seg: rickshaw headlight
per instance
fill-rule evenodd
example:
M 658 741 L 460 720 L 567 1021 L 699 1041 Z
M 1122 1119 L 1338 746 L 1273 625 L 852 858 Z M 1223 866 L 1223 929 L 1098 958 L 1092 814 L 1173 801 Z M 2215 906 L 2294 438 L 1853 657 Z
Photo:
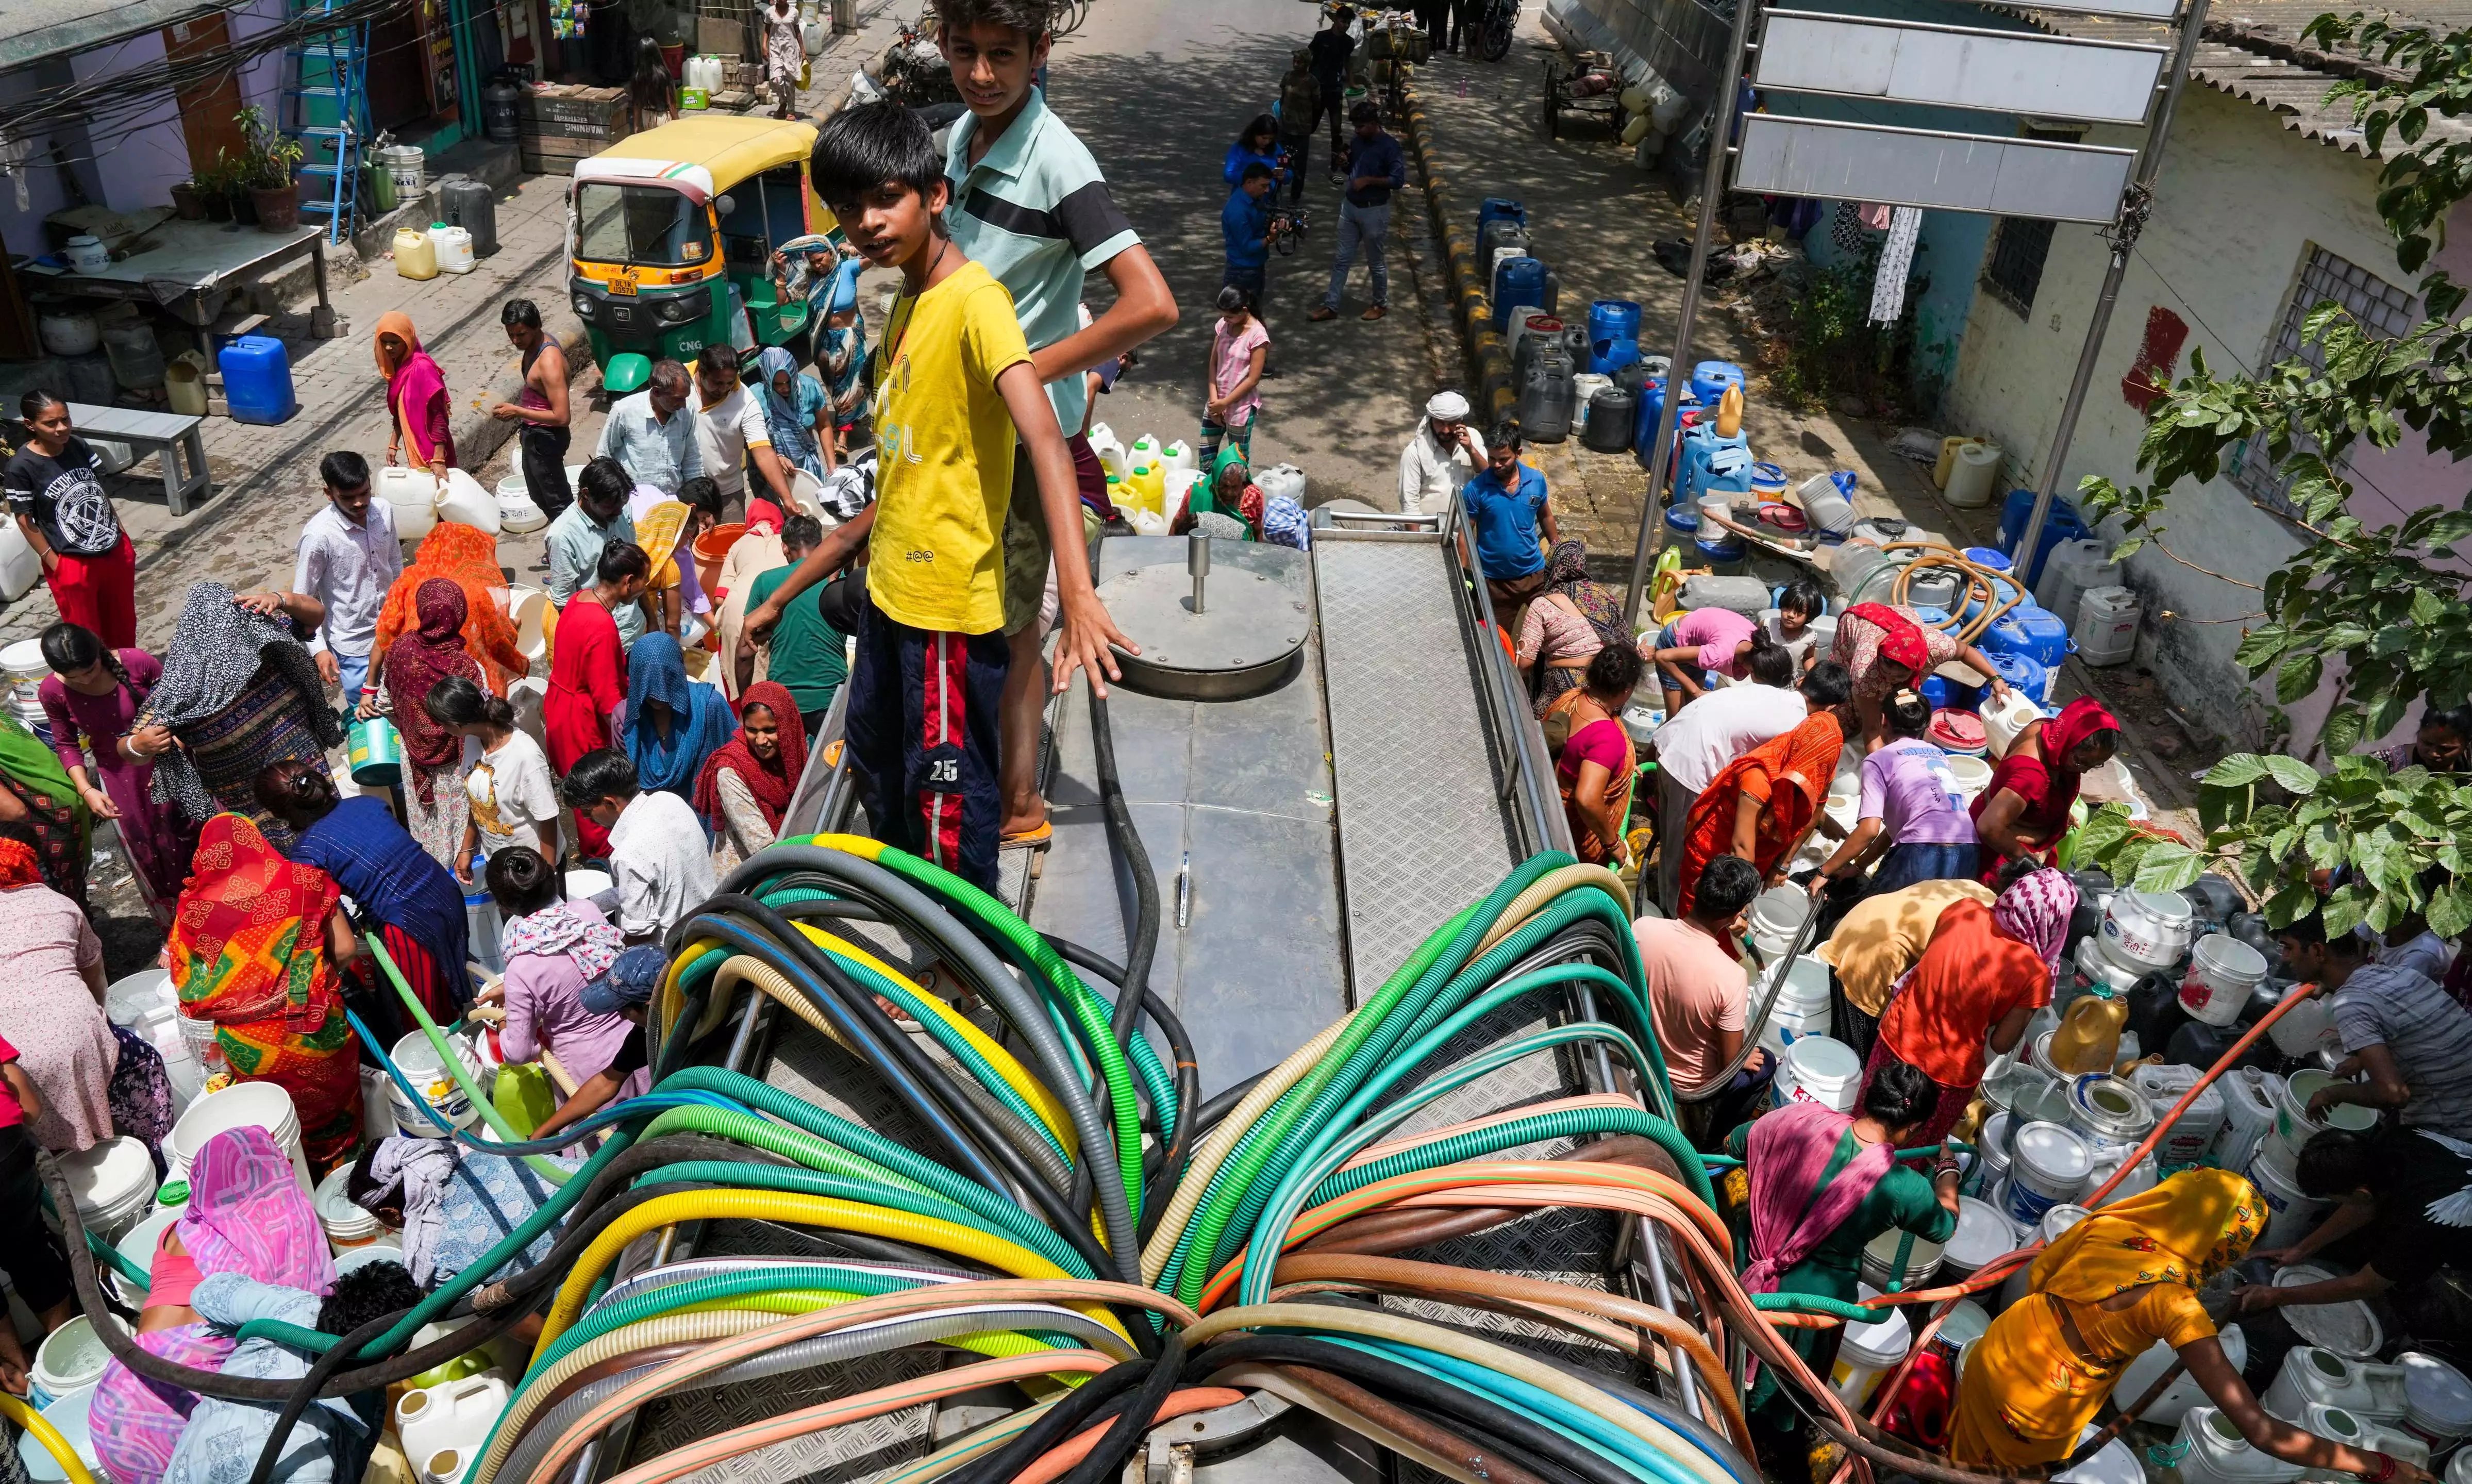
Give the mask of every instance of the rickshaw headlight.
M 686 323 L 695 316 L 697 305 L 692 300 L 697 297 L 683 295 L 662 299 L 656 304 L 656 317 L 665 324 L 677 324 Z
M 596 305 L 595 300 L 587 294 L 580 292 L 573 295 L 573 306 L 579 318 L 588 321 L 595 317 Z

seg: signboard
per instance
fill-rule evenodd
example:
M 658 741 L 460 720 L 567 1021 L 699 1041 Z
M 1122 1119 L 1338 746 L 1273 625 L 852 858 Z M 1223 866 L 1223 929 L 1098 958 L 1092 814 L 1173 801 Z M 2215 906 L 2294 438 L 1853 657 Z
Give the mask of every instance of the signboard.
M 2168 54 L 2162 46 L 2059 38 L 2026 33 L 1890 21 L 1846 15 L 1780 11 L 1770 13 L 1752 79 L 1761 87 L 2022 114 L 2133 124 L 2144 123 Z
M 2134 150 L 1752 114 L 1744 116 L 1734 187 L 1746 191 L 2058 220 L 2110 223 L 2137 156 Z

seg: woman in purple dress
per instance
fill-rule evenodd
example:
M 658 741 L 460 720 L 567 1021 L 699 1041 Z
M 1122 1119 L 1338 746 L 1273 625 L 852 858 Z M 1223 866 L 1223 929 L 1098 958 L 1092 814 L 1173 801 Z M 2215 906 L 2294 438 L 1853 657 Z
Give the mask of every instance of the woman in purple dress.
M 151 799 L 152 760 L 132 759 L 120 745 L 162 671 L 158 659 L 140 649 L 107 650 L 93 632 L 63 620 L 53 625 L 41 635 L 41 652 L 54 673 L 38 688 L 58 757 L 96 818 L 116 820 L 135 875 L 157 922 L 167 925 L 188 873 L 199 831 L 175 803 Z

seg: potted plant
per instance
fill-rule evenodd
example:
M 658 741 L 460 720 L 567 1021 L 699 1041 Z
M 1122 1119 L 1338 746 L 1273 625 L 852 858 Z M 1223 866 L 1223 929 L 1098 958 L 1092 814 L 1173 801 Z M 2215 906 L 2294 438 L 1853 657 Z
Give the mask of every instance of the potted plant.
M 305 154 L 301 144 L 272 126 L 259 108 L 245 108 L 238 116 L 248 147 L 240 182 L 249 197 L 254 220 L 263 231 L 289 232 L 299 227 L 299 204 L 297 176 Z
M 207 215 L 204 188 L 194 176 L 173 185 L 170 189 L 171 200 L 178 219 L 187 221 L 205 220 Z
M 205 218 L 211 222 L 228 222 L 234 219 L 230 193 L 231 168 L 220 151 L 215 163 L 196 171 L 193 176 L 193 182 L 201 197 Z

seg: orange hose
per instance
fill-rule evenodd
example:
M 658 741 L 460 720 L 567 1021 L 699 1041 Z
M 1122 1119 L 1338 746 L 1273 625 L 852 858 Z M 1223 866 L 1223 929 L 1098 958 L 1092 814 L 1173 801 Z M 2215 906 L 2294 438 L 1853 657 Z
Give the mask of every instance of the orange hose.
M 1048 1484 L 1082 1462 L 1114 1424 L 1114 1420 L 1096 1424 L 1045 1453 L 1013 1477 L 1011 1484 Z M 1202 1386 L 1173 1392 L 1159 1406 L 1151 1423 L 1152 1427 L 1189 1413 L 1232 1405 L 1245 1400 L 1247 1393 L 1233 1388 Z

